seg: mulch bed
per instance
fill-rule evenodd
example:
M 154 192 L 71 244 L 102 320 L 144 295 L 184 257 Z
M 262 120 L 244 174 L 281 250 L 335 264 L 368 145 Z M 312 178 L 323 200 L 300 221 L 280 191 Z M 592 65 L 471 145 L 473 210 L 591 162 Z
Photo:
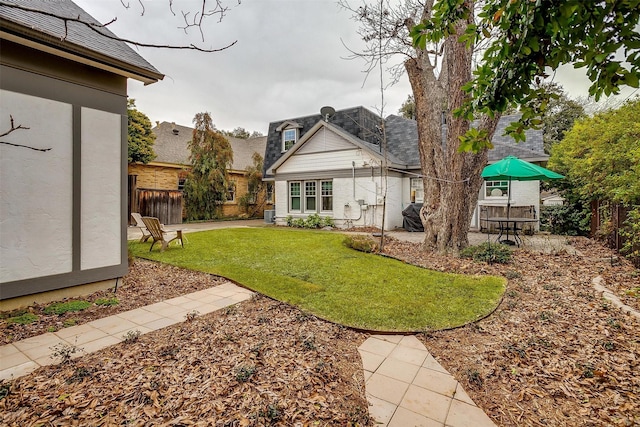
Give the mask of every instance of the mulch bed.
M 10 425 L 113 425 L 267 425 L 373 425 L 367 414 L 361 364 L 356 348 L 369 336 L 324 321 L 262 296 L 221 311 L 202 316 L 80 358 L 74 362 L 41 368 L 34 373 L 0 385 L 1 424 Z M 458 379 L 472 398 L 500 426 L 640 426 L 640 321 L 620 313 L 593 291 L 591 280 L 598 275 L 627 304 L 640 310 L 640 298 L 633 295 L 639 281 L 638 271 L 592 240 L 577 238 L 570 241 L 583 256 L 564 253 L 540 254 L 517 250 L 510 265 L 492 265 L 420 251 L 419 245 L 390 240 L 385 245 L 385 253 L 423 267 L 468 274 L 499 274 L 509 279 L 503 302 L 492 315 L 481 321 L 459 329 L 419 334 L 419 338 L 446 369 Z M 138 259 L 117 292 L 120 305 L 69 313 L 77 324 L 222 283 L 224 279 Z M 25 338 L 64 324 L 64 319 L 42 316 L 36 325 L 0 325 L 4 337 Z M 43 306 L 31 308 L 37 314 Z

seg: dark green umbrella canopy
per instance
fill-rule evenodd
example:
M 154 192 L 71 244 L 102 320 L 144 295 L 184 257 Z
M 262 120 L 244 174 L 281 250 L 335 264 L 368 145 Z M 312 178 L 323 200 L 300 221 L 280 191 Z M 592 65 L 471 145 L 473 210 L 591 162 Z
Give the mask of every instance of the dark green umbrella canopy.
M 501 180 L 516 180 L 523 181 L 538 180 L 542 181 L 547 180 L 560 179 L 564 178 L 564 176 L 542 167 L 520 159 L 514 156 L 507 156 L 496 163 L 486 166 L 481 175 L 486 180 L 494 181 Z

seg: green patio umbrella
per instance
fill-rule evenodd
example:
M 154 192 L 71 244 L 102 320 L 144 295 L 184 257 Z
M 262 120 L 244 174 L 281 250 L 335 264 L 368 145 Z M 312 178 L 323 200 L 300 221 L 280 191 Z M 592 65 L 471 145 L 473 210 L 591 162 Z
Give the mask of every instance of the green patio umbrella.
M 481 176 L 486 180 L 514 180 L 523 181 L 540 180 L 540 181 L 565 178 L 564 176 L 545 168 L 520 159 L 514 156 L 507 156 L 496 163 L 486 166 L 483 171 Z
M 485 180 L 492 181 L 509 181 L 507 197 L 507 218 L 510 218 L 510 204 L 511 180 L 524 181 L 531 181 L 536 180 L 541 181 L 559 179 L 565 178 L 564 176 L 545 168 L 520 159 L 514 156 L 508 156 L 495 163 L 485 167 L 481 175 Z

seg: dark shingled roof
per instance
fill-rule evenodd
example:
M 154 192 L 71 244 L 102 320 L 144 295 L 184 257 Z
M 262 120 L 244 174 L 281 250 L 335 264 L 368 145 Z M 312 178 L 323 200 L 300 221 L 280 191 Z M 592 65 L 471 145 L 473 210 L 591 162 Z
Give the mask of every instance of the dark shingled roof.
M 94 31 L 86 25 L 76 22 L 68 22 L 65 29 L 65 22 L 57 16 L 68 18 L 78 18 L 82 21 L 99 25 L 99 22 L 70 0 L 3 0 L 3 2 L 37 11 L 29 11 L 6 5 L 0 5 L 0 22 L 2 30 L 22 38 L 27 38 L 41 44 L 69 53 L 90 59 L 99 63 L 128 72 L 135 78 L 149 83 L 160 80 L 164 77 L 160 72 L 124 42 L 110 37 L 118 37 L 106 28 L 96 28 L 98 32 Z M 51 16 L 46 13 L 56 15 Z
M 525 132 L 526 142 L 517 143 L 509 136 L 504 135 L 505 128 L 514 121 L 519 119 L 519 115 L 501 116 L 492 140 L 495 147 L 488 152 L 489 163 L 495 162 L 507 156 L 512 155 L 528 161 L 545 161 L 549 158 L 543 151 L 542 131 L 530 129 Z M 385 120 L 388 151 L 393 162 L 403 164 L 408 167 L 419 167 L 419 161 L 417 125 L 415 120 L 408 119 L 395 115 L 389 115 Z M 340 128 L 358 138 L 375 151 L 380 152 L 379 116 L 362 107 L 357 107 L 339 111 L 329 118 L 329 123 Z M 267 177 L 266 171 L 285 153 L 280 152 L 282 147 L 281 132 L 275 131 L 281 124 L 287 121 L 298 123 L 301 127 L 299 133 L 299 138 L 303 137 L 305 133 L 323 118 L 320 114 L 298 118 L 282 120 L 270 123 L 266 148 L 263 174 Z
M 153 161 L 156 162 L 177 164 L 190 166 L 190 152 L 188 144 L 192 137 L 193 128 L 188 127 L 166 122 L 162 122 L 152 129 L 156 136 L 156 140 L 154 146 L 154 150 L 157 156 Z M 247 139 L 248 140 L 226 136 L 229 142 L 233 151 L 233 159 L 232 170 L 244 171 L 246 167 L 253 165 L 253 154 L 257 152 L 261 155 L 264 153 L 267 139 L 265 136 Z M 178 133 L 173 133 L 175 129 Z

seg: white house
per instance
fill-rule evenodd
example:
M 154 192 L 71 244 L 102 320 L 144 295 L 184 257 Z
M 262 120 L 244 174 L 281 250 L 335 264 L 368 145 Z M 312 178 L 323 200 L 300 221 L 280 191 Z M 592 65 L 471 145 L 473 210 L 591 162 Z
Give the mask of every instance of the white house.
M 382 119 L 362 106 L 335 112 L 330 116 L 314 115 L 270 123 L 265 156 L 265 180 L 275 182 L 275 223 L 285 225 L 287 217 L 305 217 L 312 214 L 332 217 L 338 227 L 361 226 L 382 226 L 383 201 L 386 194 L 385 230 L 404 226 L 402 212 L 410 203 L 422 203 L 422 183 L 417 144 L 417 129 L 415 121 L 393 115 L 384 119 L 387 136 L 387 157 L 381 154 L 379 126 Z M 528 210 L 531 214 L 539 212 L 539 181 L 507 182 L 486 182 L 480 192 L 478 205 L 501 210 L 507 207 L 507 190 L 511 191 L 511 206 Z M 517 144 L 510 138 L 503 136 L 504 129 L 517 116 L 506 116 L 501 119 L 493 139 L 494 148 L 489 152 L 489 161 L 494 162 L 508 155 L 514 155 L 531 162 L 545 162 L 549 157 L 543 152 L 541 131 L 529 130 L 525 143 Z M 471 226 L 478 228 L 481 224 L 480 209 L 476 209 Z
M 99 23 L 70 0 L 34 0 L 0 4 L 0 35 L 2 47 L 0 59 L 0 133 L 8 132 L 0 145 L 0 305 L 3 310 L 33 302 L 80 294 L 111 286 L 128 271 L 126 233 L 127 137 L 127 79 L 132 78 L 150 85 L 164 76 L 126 44 L 103 35 L 80 23 L 63 21 L 59 16 L 77 18 L 90 23 Z M 110 31 L 101 28 L 101 33 L 115 37 Z

